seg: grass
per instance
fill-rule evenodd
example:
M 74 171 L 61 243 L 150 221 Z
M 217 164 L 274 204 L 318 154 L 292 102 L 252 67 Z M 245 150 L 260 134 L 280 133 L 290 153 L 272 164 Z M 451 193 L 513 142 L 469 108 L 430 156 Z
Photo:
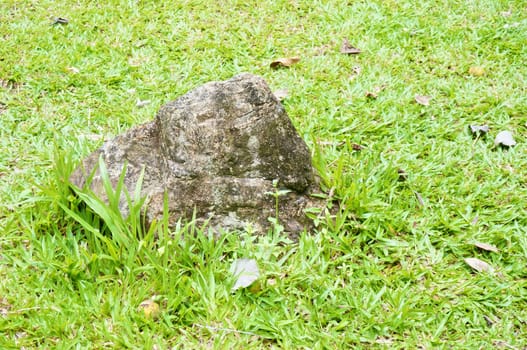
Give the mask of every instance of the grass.
M 4 0 L 0 5 L 0 247 L 0 348 L 129 348 L 491 348 L 518 349 L 527 348 L 527 292 L 526 140 L 527 14 L 523 1 L 343 1 L 321 2 L 294 1 L 250 2 L 232 0 L 220 3 L 200 1 L 53 1 L 23 2 Z M 296 244 L 274 234 L 256 239 L 247 234 L 225 234 L 215 242 L 198 227 L 184 223 L 170 233 L 162 221 L 151 232 L 143 232 L 133 218 L 126 220 L 96 201 L 81 210 L 62 184 L 76 162 L 110 138 L 137 124 L 151 120 L 159 106 L 208 81 L 226 79 L 242 71 L 262 75 L 273 89 L 289 89 L 284 105 L 298 130 L 313 151 L 314 161 L 325 182 L 345 208 L 334 217 L 321 215 L 316 232 L 304 234 Z M 233 260 L 244 257 L 256 259 L 263 274 L 258 289 L 229 292 L 234 282 L 228 271 Z M 510 149 L 493 148 L 493 137 L 501 130 L 512 130 L 518 145 Z M 274 58 L 300 55 L 302 61 L 289 69 L 270 70 L 268 65 Z M 162 308 L 158 319 L 147 318 L 137 307 L 146 299 L 154 299 Z M 489 273 L 475 273 L 463 260 L 469 256 L 484 260 L 493 267 Z M 490 136 L 475 140 L 468 134 L 468 124 L 490 125 Z M 344 37 L 363 51 L 355 57 L 338 53 Z M 476 240 L 497 246 L 499 253 L 485 252 L 473 246 Z M 414 95 L 432 96 L 429 107 L 416 104 Z M 68 25 L 52 25 L 51 16 L 68 18 Z M 484 75 L 469 75 L 469 67 L 483 67 Z M 399 168 L 406 172 L 408 180 L 399 182 Z M 376 99 L 365 96 L 383 86 Z M 136 106 L 137 101 L 152 101 L 141 109 Z M 100 214 L 108 215 L 110 222 L 101 223 Z

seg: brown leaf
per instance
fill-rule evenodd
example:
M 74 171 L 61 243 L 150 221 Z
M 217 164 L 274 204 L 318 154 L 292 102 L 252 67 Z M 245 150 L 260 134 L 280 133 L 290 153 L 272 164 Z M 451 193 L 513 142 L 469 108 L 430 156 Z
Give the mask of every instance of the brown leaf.
M 430 96 L 415 95 L 415 101 L 419 104 L 425 106 L 429 106 L 430 102 L 430 100 L 433 98 Z
M 277 59 L 270 63 L 270 67 L 273 68 L 285 67 L 289 67 L 297 63 L 301 60 L 300 57 L 298 57 L 294 56 L 296 57 L 281 58 Z
M 485 243 L 479 242 L 475 242 L 474 245 L 479 248 L 486 251 L 495 252 L 499 252 L 499 249 L 496 247 L 492 245 Z
M 491 266 L 487 263 L 479 259 L 475 258 L 467 258 L 463 260 L 470 266 L 470 267 L 479 272 L 488 272 L 491 270 Z
M 346 38 L 345 38 L 341 46 L 340 52 L 344 54 L 352 54 L 350 55 L 356 54 L 360 54 L 361 52 L 361 50 L 351 45 L 348 39 Z
M 365 95 L 367 98 L 376 99 L 378 96 L 379 95 L 373 92 L 367 91 Z
M 406 181 L 408 179 L 408 175 L 406 171 L 403 169 L 398 169 L 398 181 Z
M 374 87 L 373 92 L 370 91 L 366 92 L 366 97 L 370 98 L 375 99 L 379 96 L 377 95 L 386 88 L 386 84 L 382 84 L 382 85 Z

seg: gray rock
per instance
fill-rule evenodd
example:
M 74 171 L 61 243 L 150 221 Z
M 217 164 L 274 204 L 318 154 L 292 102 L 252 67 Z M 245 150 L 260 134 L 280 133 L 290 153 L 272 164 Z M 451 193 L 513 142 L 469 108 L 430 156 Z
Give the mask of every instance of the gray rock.
M 175 223 L 179 218 L 190 219 L 195 215 L 197 223 L 207 222 L 214 230 L 251 230 L 255 233 L 265 233 L 270 227 L 269 217 L 274 217 L 276 212 L 276 201 L 272 194 L 279 190 L 290 191 L 279 197 L 279 219 L 289 233 L 294 234 L 312 225 L 304 213 L 305 208 L 321 205 L 320 201 L 310 196 L 318 188 L 308 148 L 299 136 L 282 106 L 262 78 L 248 74 L 242 74 L 227 81 L 208 83 L 165 105 L 158 112 L 155 121 L 136 127 L 108 142 L 84 160 L 71 176 L 70 181 L 79 188 L 85 186 L 89 175 L 97 166 L 100 156 L 104 161 L 114 187 L 126 162 L 127 166 L 124 182 L 129 194 L 133 192 L 144 167 L 142 195 L 147 197 L 146 212 L 147 224 L 162 217 L 165 191 L 168 196 L 170 222 Z M 97 169 L 89 186 L 97 195 L 106 200 L 106 196 L 100 175 Z M 127 216 L 128 208 L 124 194 L 120 202 L 120 211 Z

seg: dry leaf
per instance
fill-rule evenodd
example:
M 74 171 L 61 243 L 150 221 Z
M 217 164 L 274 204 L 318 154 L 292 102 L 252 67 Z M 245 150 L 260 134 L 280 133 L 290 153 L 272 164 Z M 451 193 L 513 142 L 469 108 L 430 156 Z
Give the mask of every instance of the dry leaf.
M 513 137 L 512 132 L 508 131 L 501 131 L 496 137 L 494 142 L 495 146 L 511 147 L 517 144 Z
M 491 327 L 495 322 L 489 317 L 485 315 L 483 315 L 483 319 L 484 318 L 486 322 L 488 327 Z
M 68 24 L 69 23 L 68 19 L 60 17 L 54 17 L 53 20 L 53 25 L 59 24 L 64 25 Z
M 403 169 L 399 169 L 397 170 L 398 176 L 398 181 L 406 181 L 408 179 L 408 175 L 406 171 Z
M 151 103 L 151 101 L 149 100 L 137 100 L 136 105 L 136 107 L 141 108 Z
M 352 150 L 356 151 L 360 151 L 360 150 L 364 149 L 364 146 L 363 146 L 359 144 L 353 143 L 352 145 L 351 143 Z
M 22 85 L 22 83 L 19 83 L 15 81 L 12 79 L 1 79 L 0 77 L 0 88 L 3 88 L 9 90 L 18 90 Z
M 73 74 L 77 74 L 81 71 L 77 68 L 72 66 L 73 67 L 67 67 L 66 70 L 71 73 Z
M 342 44 L 341 47 L 340 52 L 344 54 L 360 54 L 361 52 L 361 50 L 351 45 L 348 39 L 346 39 L 348 38 L 344 39 Z
M 475 242 L 474 245 L 479 248 L 486 251 L 494 252 L 498 253 L 499 251 L 500 250 L 496 247 L 492 245 L 485 243 L 479 242 Z
M 277 59 L 270 63 L 270 67 L 273 68 L 285 67 L 289 67 L 299 62 L 300 61 L 300 57 L 298 57 L 294 56 L 296 57 L 282 58 Z
M 415 101 L 419 104 L 425 106 L 429 106 L 430 102 L 430 100 L 433 98 L 430 96 L 415 95 Z
M 386 88 L 386 84 L 381 84 L 383 85 L 374 87 L 373 92 L 368 91 L 367 93 L 366 91 L 366 97 L 370 98 L 375 99 L 378 97 L 378 93 L 379 93 L 385 89 Z
M 485 73 L 485 71 L 483 67 L 479 66 L 471 66 L 469 69 L 469 74 L 473 76 L 479 77 L 484 75 Z
M 367 91 L 365 95 L 368 98 L 375 99 L 379 96 L 377 94 L 373 92 Z
M 289 93 L 290 92 L 286 89 L 279 89 L 274 92 L 275 97 L 280 101 L 282 101 L 286 98 L 288 97 Z
M 490 130 L 488 125 L 484 125 L 480 126 L 476 125 L 469 125 L 470 130 L 473 136 L 482 136 L 486 135 L 489 131 Z
M 230 269 L 231 274 L 233 274 L 237 279 L 234 285 L 231 290 L 234 291 L 241 288 L 245 288 L 251 285 L 255 281 L 259 278 L 260 274 L 256 261 L 253 259 L 236 259 L 233 263 Z
M 414 191 L 414 193 L 418 202 L 421 207 L 424 207 L 425 205 L 425 203 L 420 193 L 416 191 Z
M 466 258 L 465 261 L 470 267 L 479 272 L 488 272 L 491 270 L 491 266 L 487 263 L 479 259 L 475 258 Z
M 355 76 L 356 75 L 360 75 L 361 71 L 361 67 L 359 66 L 354 66 L 352 69 L 352 70 Z

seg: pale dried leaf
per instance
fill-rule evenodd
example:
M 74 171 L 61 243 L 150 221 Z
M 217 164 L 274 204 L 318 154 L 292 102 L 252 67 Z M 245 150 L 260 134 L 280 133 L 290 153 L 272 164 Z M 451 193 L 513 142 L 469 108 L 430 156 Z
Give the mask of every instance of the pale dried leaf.
M 81 71 L 77 68 L 72 66 L 71 67 L 67 67 L 66 70 L 71 73 L 73 74 L 77 74 Z
M 490 129 L 488 125 L 481 125 L 483 126 L 475 125 L 471 125 L 469 126 L 471 133 L 475 136 L 482 136 L 488 133 Z
M 360 54 L 361 52 L 361 50 L 351 45 L 348 39 L 346 39 L 348 38 L 344 39 L 342 44 L 341 47 L 340 52 L 344 54 Z
M 235 291 L 241 288 L 245 288 L 251 285 L 255 281 L 259 278 L 260 274 L 259 269 L 257 265 L 256 260 L 252 259 L 236 259 L 233 263 L 230 269 L 231 274 L 235 276 L 237 279 L 233 287 L 232 286 L 232 291 Z
M 141 108 L 151 103 L 151 101 L 149 100 L 137 100 L 136 105 L 136 107 Z
M 465 261 L 470 267 L 479 272 L 487 272 L 491 270 L 491 266 L 487 263 L 479 259 L 475 258 L 466 258 Z
M 58 25 L 56 24 L 65 25 L 69 23 L 69 20 L 65 18 L 61 17 L 54 17 L 53 20 L 53 25 Z
M 421 207 L 424 207 L 425 205 L 425 203 L 422 196 L 419 192 L 415 191 L 414 192 L 414 193 L 418 202 Z
M 479 248 L 486 251 L 495 252 L 499 252 L 499 249 L 493 245 L 487 244 L 488 243 L 479 242 L 475 242 L 474 245 Z
M 286 98 L 288 97 L 289 93 L 290 92 L 286 89 L 279 89 L 274 92 L 275 97 L 280 101 L 282 101 Z
M 415 101 L 419 104 L 425 106 L 429 106 L 430 104 L 431 96 L 417 95 L 415 95 Z
M 494 142 L 495 146 L 499 146 L 510 147 L 516 145 L 516 142 L 513 137 L 512 132 L 508 131 L 501 131 L 496 137 Z
M 277 59 L 270 63 L 270 67 L 273 68 L 285 67 L 289 67 L 299 62 L 300 61 L 300 57 L 298 57 L 294 56 L 296 57 L 281 58 Z

